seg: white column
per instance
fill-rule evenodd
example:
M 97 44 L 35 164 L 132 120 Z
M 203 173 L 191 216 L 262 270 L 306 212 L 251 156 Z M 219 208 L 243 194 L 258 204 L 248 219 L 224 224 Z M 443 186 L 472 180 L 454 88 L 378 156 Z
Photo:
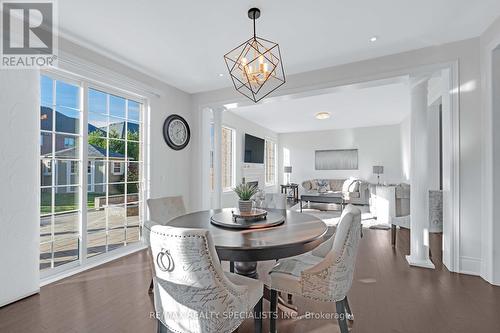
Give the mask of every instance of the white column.
M 223 109 L 218 108 L 213 110 L 214 132 L 214 164 L 215 182 L 215 186 L 212 201 L 212 208 L 221 208 L 222 184 L 222 170 L 221 159 L 222 149 L 221 145 L 222 131 L 222 115 Z
M 410 238 L 410 255 L 405 257 L 410 265 L 428 268 L 434 268 L 434 264 L 429 260 L 429 230 L 428 207 L 428 186 L 429 182 L 428 171 L 428 135 L 427 131 L 428 89 L 428 79 L 417 78 L 412 79 L 411 90 L 411 158 L 410 181 L 411 185 L 410 200 L 410 219 L 411 223 Z

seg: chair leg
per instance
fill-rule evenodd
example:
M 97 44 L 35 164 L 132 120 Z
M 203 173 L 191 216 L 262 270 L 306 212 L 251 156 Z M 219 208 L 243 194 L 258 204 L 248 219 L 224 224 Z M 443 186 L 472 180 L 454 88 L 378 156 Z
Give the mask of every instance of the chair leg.
M 293 304 L 293 298 L 292 294 L 287 294 L 287 298 L 288 304 Z
M 148 294 L 153 294 L 153 287 L 154 289 L 153 283 L 153 279 L 151 279 L 151 282 L 148 290 Z
M 349 321 L 353 321 L 354 320 L 354 316 L 350 307 L 347 296 L 346 296 L 344 300 L 346 312 L 346 316 Z
M 340 329 L 341 333 L 348 333 L 348 327 L 346 319 L 346 310 L 344 304 L 344 300 L 340 301 L 336 301 L 336 313 L 338 317 L 338 322 Z
M 270 333 L 275 333 L 277 332 L 276 328 L 277 310 L 277 291 L 272 289 L 271 288 L 270 294 L 271 292 L 270 299 Z
M 394 248 L 396 244 L 396 226 L 397 225 L 393 224 L 391 226 L 391 244 Z
M 234 273 L 234 262 L 232 261 L 229 262 L 230 266 L 230 272 L 233 273 Z
M 263 298 L 261 298 L 254 308 L 254 329 L 255 333 L 262 333 L 262 319 L 263 313 L 262 315 L 263 309 Z

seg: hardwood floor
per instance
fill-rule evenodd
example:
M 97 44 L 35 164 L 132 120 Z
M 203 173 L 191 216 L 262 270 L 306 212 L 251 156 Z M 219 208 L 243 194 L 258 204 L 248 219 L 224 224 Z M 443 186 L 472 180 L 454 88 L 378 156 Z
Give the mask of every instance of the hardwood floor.
M 500 287 L 491 286 L 478 277 L 450 273 L 441 265 L 440 250 L 440 235 L 431 236 L 431 246 L 436 270 L 409 268 L 404 258 L 409 248 L 409 234 L 407 230 L 398 231 L 397 248 L 390 247 L 390 231 L 365 229 L 359 250 L 354 281 L 349 297 L 350 305 L 356 317 L 351 332 L 384 332 L 425 333 L 464 332 L 500 332 Z M 44 287 L 39 294 L 0 308 L 0 332 L 156 332 L 156 321 L 149 316 L 153 309 L 152 299 L 147 293 L 150 275 L 147 253 L 143 251 L 126 257 Z M 278 329 L 282 332 L 328 332 L 337 331 L 336 321 L 332 320 L 316 320 L 302 317 L 278 321 Z M 333 313 L 334 305 L 312 302 L 295 297 L 294 302 L 299 308 L 299 314 L 303 316 L 307 312 L 317 315 Z M 247 320 L 237 332 L 253 332 L 253 321 Z M 273 264 L 268 262 L 259 265 L 260 276 L 265 280 L 265 271 Z M 266 320 L 264 326 L 266 332 L 269 324 Z M 265 311 L 269 307 L 265 301 Z

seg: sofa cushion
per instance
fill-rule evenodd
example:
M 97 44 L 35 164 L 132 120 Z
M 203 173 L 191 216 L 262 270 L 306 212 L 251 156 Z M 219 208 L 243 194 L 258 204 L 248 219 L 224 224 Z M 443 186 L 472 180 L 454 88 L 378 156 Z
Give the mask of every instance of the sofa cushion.
M 345 181 L 345 179 L 330 179 L 329 182 L 330 186 L 330 190 L 335 191 L 341 191 L 342 189 L 343 184 Z
M 314 180 L 311 180 L 311 190 L 318 190 L 318 183 L 316 179 L 312 179 Z

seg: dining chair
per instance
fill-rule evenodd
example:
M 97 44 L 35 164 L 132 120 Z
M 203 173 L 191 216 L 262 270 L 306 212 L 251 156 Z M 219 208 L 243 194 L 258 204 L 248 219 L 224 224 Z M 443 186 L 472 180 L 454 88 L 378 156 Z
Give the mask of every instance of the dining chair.
M 277 295 L 278 291 L 319 301 L 328 302 L 335 302 L 338 321 L 342 333 L 348 333 L 348 328 L 346 318 L 348 314 L 352 314 L 347 299 L 347 294 L 352 284 L 353 275 L 359 241 L 361 237 L 361 209 L 349 204 L 344 210 L 337 226 L 335 235 L 313 251 L 297 256 L 280 260 L 270 272 L 271 282 L 271 332 L 276 332 L 276 317 Z
M 147 200 L 147 204 L 149 209 L 150 219 L 144 222 L 143 233 L 143 243 L 148 246 L 150 245 L 150 230 L 155 225 L 167 225 L 170 220 L 181 215 L 186 214 L 186 210 L 182 196 L 169 196 L 167 197 L 163 197 Z M 153 281 L 152 279 L 149 288 L 149 293 L 152 293 L 153 287 Z
M 262 205 L 262 209 L 263 208 L 287 209 L 287 203 L 286 194 L 278 193 L 266 193 L 265 195 L 265 199 Z
M 182 196 L 169 196 L 152 199 L 148 199 L 147 202 L 150 214 L 150 219 L 155 222 L 164 225 L 169 222 L 173 218 L 185 214 L 186 210 Z
M 255 320 L 255 332 L 262 332 L 262 309 L 263 285 L 260 281 L 231 273 L 223 272 L 209 230 L 183 228 L 155 225 L 151 231 L 151 252 L 155 267 L 154 288 L 154 303 L 158 325 L 158 332 L 174 332 L 197 333 L 214 332 L 221 333 L 232 332 L 238 328 L 245 318 L 245 314 L 252 315 Z

